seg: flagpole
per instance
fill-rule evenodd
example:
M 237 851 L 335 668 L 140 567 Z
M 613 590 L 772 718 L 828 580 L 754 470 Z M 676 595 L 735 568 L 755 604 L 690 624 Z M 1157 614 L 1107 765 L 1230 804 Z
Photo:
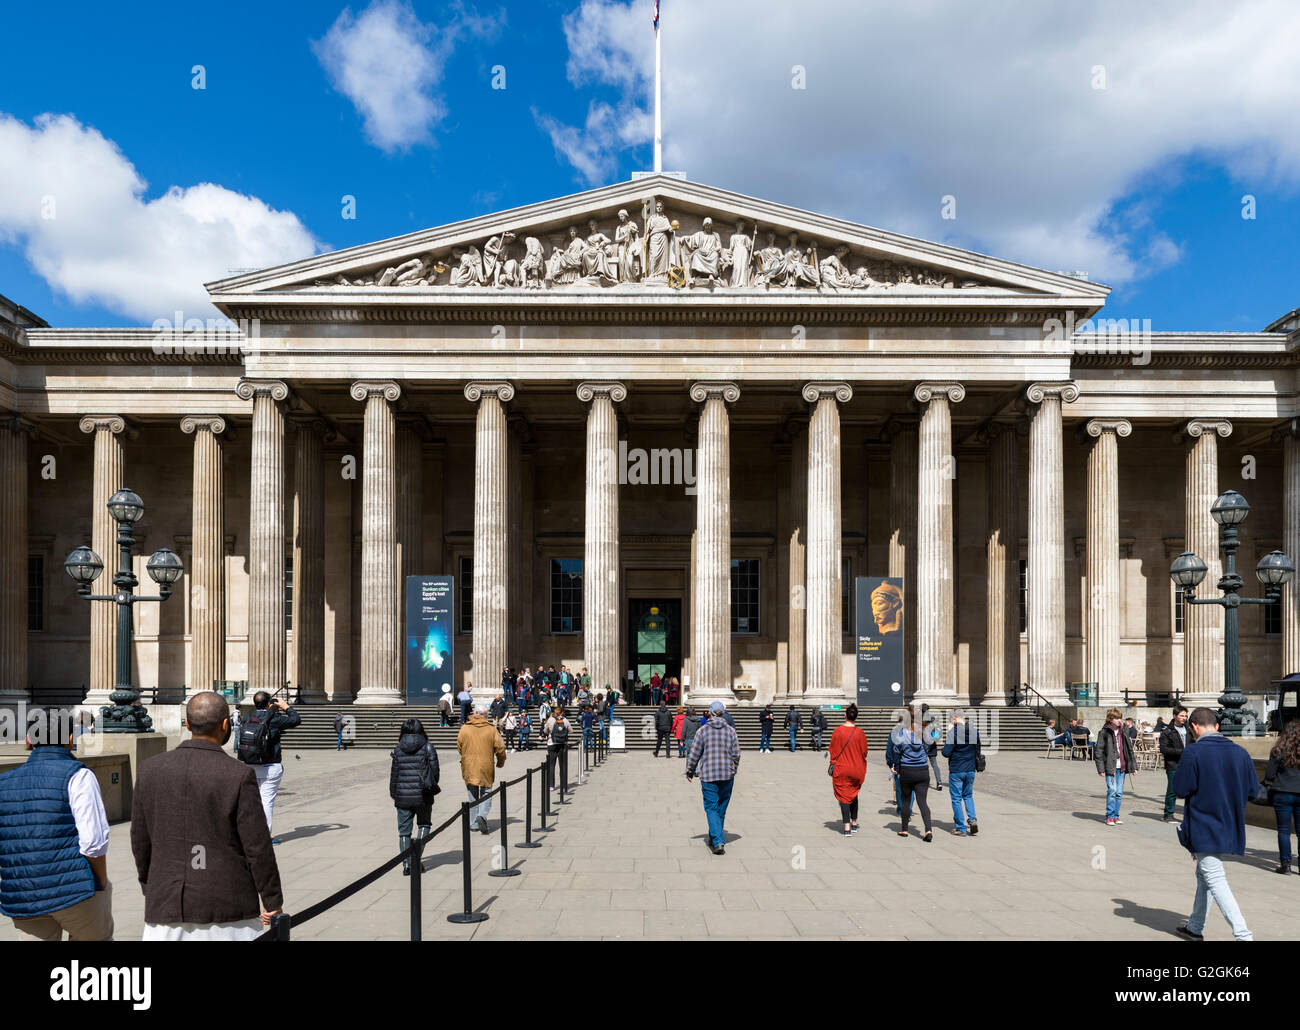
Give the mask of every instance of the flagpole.
M 660 30 L 658 23 L 657 10 L 656 5 L 655 38 L 655 113 L 654 142 L 654 172 L 659 174 L 662 170 L 662 135 L 661 112 L 661 53 Z

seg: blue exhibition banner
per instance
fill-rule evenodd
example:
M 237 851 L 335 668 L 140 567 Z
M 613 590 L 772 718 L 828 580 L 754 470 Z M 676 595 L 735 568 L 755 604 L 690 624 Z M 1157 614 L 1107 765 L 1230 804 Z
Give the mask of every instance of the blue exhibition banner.
M 405 657 L 406 665 L 406 699 L 408 704 L 436 705 L 444 693 L 451 696 L 454 676 L 454 641 L 452 605 L 454 597 L 454 578 L 450 576 L 411 576 L 406 579 Z
M 855 581 L 856 607 L 856 645 L 857 703 L 861 706 L 901 706 L 904 695 L 903 579 L 895 577 L 858 577 Z

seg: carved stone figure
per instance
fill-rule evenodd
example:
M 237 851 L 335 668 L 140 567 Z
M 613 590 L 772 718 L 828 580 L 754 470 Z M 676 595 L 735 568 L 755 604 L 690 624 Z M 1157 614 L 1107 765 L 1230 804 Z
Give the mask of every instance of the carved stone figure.
M 484 246 L 483 255 L 483 263 L 484 283 L 490 280 L 492 285 L 496 287 L 501 287 L 507 250 L 510 242 L 516 238 L 514 233 L 507 231 L 497 236 L 490 238 Z
M 819 268 L 822 286 L 831 291 L 860 288 L 866 285 L 860 277 L 849 272 L 843 262 L 849 251 L 849 247 L 841 245 L 831 254 L 821 260 Z
M 462 252 L 453 251 L 452 257 L 456 264 L 452 269 L 450 277 L 450 285 L 460 287 L 482 285 L 485 280 L 483 262 L 481 255 L 476 247 L 471 246 Z
M 731 272 L 730 287 L 746 287 L 751 285 L 751 266 L 755 239 L 745 233 L 745 223 L 742 219 L 736 223 L 736 231 L 730 236 L 727 254 Z
M 518 268 L 519 284 L 526 288 L 541 288 L 545 268 L 545 262 L 543 248 L 539 239 L 530 236 L 525 238 L 525 256 Z
M 692 285 L 697 277 L 707 280 L 710 285 L 717 286 L 720 281 L 722 257 L 723 252 L 720 235 L 713 230 L 713 220 L 707 216 L 703 221 L 701 230 L 682 240 L 683 256 L 683 264 L 687 273 L 687 285 Z
M 793 287 L 804 285 L 818 286 L 820 279 L 818 271 L 814 262 L 815 246 L 802 247 L 799 243 L 797 233 L 791 232 L 788 238 L 788 245 L 784 253 L 783 285 Z
M 637 222 L 630 218 L 625 208 L 618 212 L 619 225 L 615 232 L 615 238 L 617 249 L 617 263 L 618 277 L 621 282 L 635 282 L 639 277 L 639 272 L 641 253 L 641 244 Z
M 589 234 L 585 241 L 587 246 L 583 258 L 584 267 L 583 272 L 584 278 L 598 280 L 605 279 L 611 282 L 617 282 L 618 278 L 613 241 L 599 230 L 597 221 L 593 218 L 588 222 Z
M 757 257 L 757 269 L 753 282 L 756 286 L 768 286 L 775 282 L 779 283 L 784 275 L 785 257 L 783 249 L 777 245 L 775 232 L 769 231 L 766 235 L 767 246 L 760 250 Z
M 668 272 L 671 262 L 672 225 L 664 212 L 663 201 L 656 201 L 654 215 L 647 217 L 645 226 L 646 258 L 644 268 L 644 281 L 666 282 Z

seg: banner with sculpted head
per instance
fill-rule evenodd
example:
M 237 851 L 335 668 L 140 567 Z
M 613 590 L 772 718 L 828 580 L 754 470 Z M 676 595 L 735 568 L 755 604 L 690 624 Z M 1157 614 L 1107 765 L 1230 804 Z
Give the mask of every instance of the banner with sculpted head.
M 903 702 L 904 690 L 903 579 L 895 577 L 859 577 L 855 579 L 856 611 L 856 635 L 857 703 L 861 706 L 898 706 Z

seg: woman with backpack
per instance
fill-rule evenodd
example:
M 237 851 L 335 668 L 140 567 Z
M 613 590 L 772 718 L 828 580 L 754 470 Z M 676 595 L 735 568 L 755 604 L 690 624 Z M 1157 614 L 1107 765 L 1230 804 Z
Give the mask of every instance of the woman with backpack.
M 1279 734 L 1277 742 L 1271 751 L 1265 775 L 1265 783 L 1271 788 L 1269 795 L 1276 815 L 1280 865 L 1275 872 L 1286 875 L 1291 869 L 1291 834 L 1300 831 L 1300 719 L 1293 718 Z
M 420 720 L 411 717 L 402 723 L 397 747 L 391 752 L 390 793 L 396 807 L 400 850 L 404 852 L 410 847 L 412 824 L 419 825 L 419 840 L 428 837 L 431 826 L 431 812 L 434 796 L 441 791 L 438 785 L 440 772 L 437 754 Z M 410 876 L 409 856 L 403 863 L 403 875 Z
M 932 827 L 928 796 L 930 769 L 927 744 L 918 713 L 913 709 L 908 709 L 903 719 L 891 734 L 892 751 L 895 764 L 890 770 L 898 779 L 900 798 L 901 820 L 900 837 L 907 837 L 913 794 L 921 813 L 924 827 L 923 841 L 932 842 Z

